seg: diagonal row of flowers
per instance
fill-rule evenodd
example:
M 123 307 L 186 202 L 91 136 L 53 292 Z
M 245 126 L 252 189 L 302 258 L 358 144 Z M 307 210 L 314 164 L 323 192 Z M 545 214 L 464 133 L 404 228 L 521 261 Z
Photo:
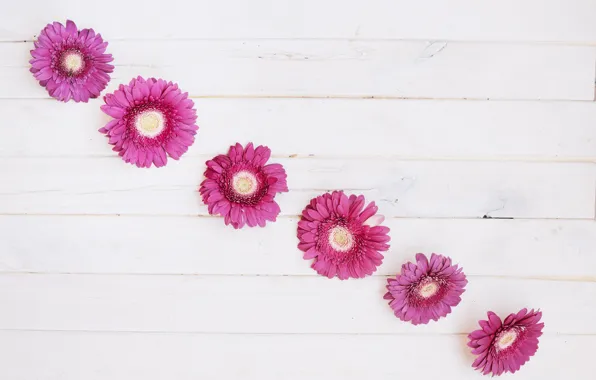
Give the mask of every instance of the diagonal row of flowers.
M 140 167 L 161 167 L 167 164 L 168 157 L 178 160 L 193 143 L 198 129 L 194 102 L 173 83 L 162 79 L 136 77 L 104 98 L 105 104 L 100 108 L 113 119 L 100 129 L 124 161 Z M 373 201 L 367 205 L 363 196 L 347 195 L 342 191 L 333 191 L 312 199 L 303 211 L 298 226 L 299 249 L 304 252 L 304 259 L 312 261 L 311 267 L 319 274 L 331 278 L 361 278 L 373 274 L 382 263 L 383 253 L 389 249 L 389 228 L 382 225 L 384 218 Z M 280 163 L 267 164 L 272 153 L 269 148 L 248 143 L 245 147 L 238 143 L 224 153 L 206 162 L 205 179 L 198 190 L 210 214 L 223 216 L 225 224 L 235 228 L 265 226 L 267 221 L 274 222 L 281 211 L 275 200 L 276 194 L 288 191 L 286 171 Z M 41 32 L 32 51 L 31 72 L 52 97 L 62 101 L 86 102 L 97 97 L 106 88 L 113 70 L 112 56 L 106 53 L 107 43 L 91 29 L 78 30 L 73 21 L 67 21 L 65 26 L 57 22 L 47 25 Z M 428 323 L 446 316 L 460 303 L 467 281 L 464 272 L 447 257 L 433 253 L 429 258 L 420 252 L 415 261 L 404 264 L 396 278 L 388 280 L 386 299 L 397 318 L 415 325 Z M 523 309 L 501 320 L 494 312 L 488 312 L 488 319 L 479 322 L 481 328 L 469 334 L 469 346 L 477 357 L 472 366 L 485 374 L 500 375 L 506 372 L 515 372 L 536 353 L 543 326 L 540 311 Z

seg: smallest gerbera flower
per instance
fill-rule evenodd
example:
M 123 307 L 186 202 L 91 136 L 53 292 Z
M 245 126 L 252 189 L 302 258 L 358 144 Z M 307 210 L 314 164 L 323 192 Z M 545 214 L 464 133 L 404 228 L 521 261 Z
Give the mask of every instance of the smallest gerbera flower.
M 226 225 L 230 224 L 236 229 L 241 228 L 246 224 L 251 227 L 258 226 L 264 227 L 267 221 L 275 221 L 277 216 L 280 212 L 280 207 L 274 200 L 276 193 L 287 192 L 286 172 L 281 164 L 266 164 L 271 154 L 270 148 L 263 146 L 254 147 L 251 142 L 244 148 L 238 142 L 235 146 L 231 146 L 227 155 L 219 155 L 206 162 L 207 168 L 204 174 L 206 178 L 202 183 L 199 190 L 210 214 L 223 216 Z
M 467 281 L 465 275 L 457 265 L 453 266 L 450 258 L 432 253 L 430 260 L 423 254 L 419 252 L 416 256 L 416 264 L 409 262 L 403 265 L 401 272 L 395 279 L 388 279 L 387 292 L 383 298 L 390 300 L 389 305 L 393 310 L 396 317 L 404 321 L 411 321 L 413 325 L 426 324 L 431 320 L 437 321 L 440 317 L 444 317 L 450 313 L 452 308 L 459 304 Z
M 488 311 L 488 320 L 479 321 L 480 329 L 468 334 L 469 341 L 468 346 L 473 349 L 472 353 L 478 356 L 471 366 L 480 371 L 485 375 L 500 375 L 506 372 L 514 373 L 534 355 L 538 348 L 538 339 L 542 334 L 544 323 L 538 323 L 543 315 L 540 311 L 529 310 L 525 308 L 516 313 L 511 313 L 503 322 L 494 312 Z
M 109 63 L 113 61 L 112 55 L 105 53 L 108 43 L 103 40 L 100 34 L 96 34 L 93 29 L 78 29 L 74 22 L 68 20 L 65 25 L 55 22 L 46 26 L 40 33 L 38 39 L 34 43 L 35 49 L 31 50 L 32 59 L 30 71 L 51 96 L 61 101 L 66 102 L 72 99 L 76 102 L 86 102 L 90 99 L 97 98 L 106 87 L 110 79 L 109 73 L 113 72 L 114 66 Z

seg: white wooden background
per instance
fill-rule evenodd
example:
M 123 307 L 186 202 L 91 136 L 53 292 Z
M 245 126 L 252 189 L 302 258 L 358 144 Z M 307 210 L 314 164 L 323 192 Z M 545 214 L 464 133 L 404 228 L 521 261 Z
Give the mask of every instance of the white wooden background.
M 0 378 L 4 380 L 379 379 L 464 380 L 481 378 L 472 368 L 465 336 L 490 309 L 502 315 L 527 307 L 542 308 L 546 325 L 538 353 L 515 378 L 594 380 L 593 357 L 596 346 L 596 106 L 594 99 L 596 55 L 596 0 L 231 0 L 3 1 L 0 15 Z M 199 115 L 199 138 L 186 156 L 162 169 L 141 170 L 120 161 L 97 129 L 107 122 L 97 99 L 88 104 L 62 103 L 49 99 L 27 70 L 33 38 L 47 22 L 68 18 L 103 33 L 117 66 L 109 90 L 139 74 L 175 80 L 194 97 Z M 330 189 L 347 189 L 377 201 L 391 228 L 392 246 L 377 274 L 366 279 L 340 282 L 316 276 L 295 246 L 297 215 L 310 197 Z M 274 160 L 287 167 L 290 192 L 278 196 L 283 216 L 266 228 L 235 231 L 207 213 L 196 192 L 207 159 L 237 141 L 270 145 Z M 386 279 L 417 252 L 449 254 L 464 267 L 470 283 L 461 303 L 447 319 L 418 328 L 397 320 L 382 298 Z

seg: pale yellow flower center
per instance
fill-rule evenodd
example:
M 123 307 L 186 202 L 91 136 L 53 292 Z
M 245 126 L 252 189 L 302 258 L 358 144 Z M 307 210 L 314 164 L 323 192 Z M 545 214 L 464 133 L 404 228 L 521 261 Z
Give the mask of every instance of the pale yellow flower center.
M 517 332 L 513 329 L 502 334 L 499 338 L 497 342 L 497 345 L 499 349 L 503 350 L 509 347 L 516 341 L 517 337 Z
M 158 135 L 162 132 L 165 127 L 165 123 L 163 115 L 159 111 L 151 110 L 140 113 L 137 117 L 135 122 L 135 126 L 139 133 L 144 136 L 149 137 L 154 137 Z
M 71 73 L 77 72 L 83 68 L 84 63 L 83 58 L 80 53 L 75 52 L 71 52 L 66 54 L 66 55 L 63 59 L 63 68 L 67 71 Z
M 437 283 L 433 281 L 428 283 L 424 285 L 419 289 L 419 293 L 421 297 L 426 298 L 432 297 L 432 296 L 436 294 L 439 289 L 439 287 Z
M 233 176 L 233 187 L 235 192 L 241 195 L 247 196 L 253 194 L 257 189 L 257 180 L 255 176 L 251 173 L 246 171 L 242 171 L 237 173 Z
M 349 230 L 344 227 L 336 226 L 330 230 L 329 235 L 329 244 L 336 250 L 342 252 L 348 251 L 353 245 L 353 237 Z

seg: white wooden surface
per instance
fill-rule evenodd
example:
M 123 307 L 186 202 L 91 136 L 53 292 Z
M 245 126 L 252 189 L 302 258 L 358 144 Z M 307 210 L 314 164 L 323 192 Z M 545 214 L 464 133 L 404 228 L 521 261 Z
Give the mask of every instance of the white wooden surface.
M 590 0 L 456 1 L 349 0 L 157 1 L 134 2 L 110 0 L 95 2 L 37 0 L 2 4 L 0 15 L 0 177 L 0 380 L 309 379 L 478 379 L 464 337 L 490 309 L 504 315 L 526 306 L 543 309 L 546 326 L 538 354 L 514 377 L 519 380 L 556 379 L 593 380 L 592 356 L 596 346 L 596 105 L 593 98 L 596 67 L 596 2 Z M 48 22 L 68 18 L 100 32 L 110 43 L 116 66 L 110 90 L 134 75 L 155 75 L 176 81 L 195 98 L 199 116 L 199 139 L 184 158 L 161 169 L 142 170 L 123 164 L 97 130 L 108 120 L 99 109 L 100 99 L 86 104 L 63 104 L 49 99 L 28 72 L 28 52 L 37 33 Z M 392 246 L 378 272 L 370 278 L 340 282 L 317 277 L 296 247 L 297 216 L 309 198 L 331 188 L 361 193 L 378 203 L 391 228 Z M 267 228 L 235 231 L 207 213 L 196 192 L 207 159 L 237 141 L 270 145 L 274 160 L 286 166 L 290 193 L 278 195 L 283 215 Z M 417 252 L 442 252 L 463 266 L 470 281 L 462 302 L 447 319 L 424 326 L 412 326 L 396 320 L 382 298 L 386 276 L 394 275 Z

